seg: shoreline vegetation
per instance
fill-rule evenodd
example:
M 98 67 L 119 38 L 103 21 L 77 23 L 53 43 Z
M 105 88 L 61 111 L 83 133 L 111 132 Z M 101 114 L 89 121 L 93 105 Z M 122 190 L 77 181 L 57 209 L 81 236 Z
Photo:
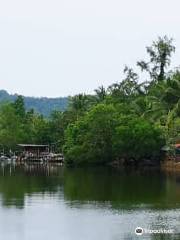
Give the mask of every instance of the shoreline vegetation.
M 117 82 L 106 88 L 102 86 L 95 90 L 95 95 L 79 94 L 69 98 L 69 103 L 67 109 L 63 111 L 53 111 L 48 118 L 35 112 L 34 109 L 26 110 L 23 97 L 19 95 L 14 102 L 1 104 L 0 109 L 0 148 L 7 152 L 11 152 L 18 151 L 17 144 L 22 143 L 43 144 L 54 145 L 54 152 L 63 152 L 66 164 L 75 166 L 84 165 L 119 165 L 127 166 L 131 165 L 138 166 L 160 166 L 161 160 L 165 159 L 165 155 L 169 155 L 176 156 L 175 148 L 175 144 L 180 143 L 180 69 L 176 67 L 173 71 L 169 69 L 172 55 L 175 51 L 173 44 L 173 40 L 166 36 L 158 38 L 151 46 L 146 48 L 147 54 L 147 61 L 141 61 L 137 62 L 137 67 L 143 72 L 138 75 L 133 69 L 126 66 L 124 70 L 125 77 L 121 82 Z

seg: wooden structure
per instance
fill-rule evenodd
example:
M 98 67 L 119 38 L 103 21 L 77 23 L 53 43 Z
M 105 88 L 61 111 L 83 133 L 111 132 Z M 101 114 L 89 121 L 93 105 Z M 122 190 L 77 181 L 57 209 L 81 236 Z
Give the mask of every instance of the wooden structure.
M 63 163 L 63 155 L 61 154 L 56 154 L 52 152 L 50 152 L 50 146 L 48 145 L 29 144 L 18 144 L 18 145 L 22 150 L 21 155 L 20 153 L 19 159 L 20 161 L 37 162 L 58 162 Z
M 29 161 L 27 160 L 34 161 L 32 160 L 37 161 L 43 159 L 43 157 L 49 153 L 49 146 L 47 145 L 28 144 L 18 144 L 18 146 L 22 149 L 22 153 L 20 155 L 20 159 L 22 160 L 24 160 Z

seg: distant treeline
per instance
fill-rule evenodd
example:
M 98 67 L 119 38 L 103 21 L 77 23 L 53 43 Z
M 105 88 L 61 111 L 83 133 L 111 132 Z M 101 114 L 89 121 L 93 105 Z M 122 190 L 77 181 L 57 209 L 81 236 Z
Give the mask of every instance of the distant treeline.
M 160 38 L 147 48 L 147 61 L 138 61 L 137 66 L 144 72 L 146 77 L 137 74 L 132 68 L 125 67 L 124 72 L 125 76 L 122 80 L 111 85 L 107 88 L 102 86 L 95 90 L 94 95 L 79 94 L 69 98 L 68 107 L 63 111 L 52 111 L 48 119 L 32 110 L 26 110 L 23 97 L 19 96 L 16 98 L 15 102 L 2 105 L 0 111 L 0 144 L 8 148 L 15 149 L 17 143 L 23 143 L 54 144 L 57 150 L 64 153 L 66 163 L 75 165 L 86 164 L 105 164 L 115 162 L 126 164 L 133 163 L 137 165 L 147 161 L 158 163 L 162 155 L 162 148 L 171 150 L 173 154 L 173 147 L 176 142 L 180 142 L 180 70 L 177 68 L 171 71 L 167 68 L 170 66 L 172 53 L 175 51 L 172 40 L 166 37 Z
M 31 97 L 22 97 L 24 98 L 25 106 L 27 110 L 33 109 L 38 113 L 42 114 L 45 116 L 49 116 L 52 112 L 56 110 L 63 111 L 67 108 L 68 103 L 68 99 L 67 97 L 51 98 L 43 97 L 39 98 Z M 18 96 L 17 94 L 12 95 L 8 93 L 8 92 L 4 90 L 0 90 L 0 102 L 1 104 L 5 102 L 12 102 L 16 100 Z

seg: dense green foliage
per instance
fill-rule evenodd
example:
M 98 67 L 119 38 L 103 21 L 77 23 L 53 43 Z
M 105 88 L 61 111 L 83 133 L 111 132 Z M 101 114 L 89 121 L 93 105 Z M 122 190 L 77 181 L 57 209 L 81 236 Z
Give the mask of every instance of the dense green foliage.
M 100 162 L 109 161 L 112 157 L 112 142 L 113 132 L 115 131 L 116 121 L 116 113 L 115 109 L 112 105 L 98 104 L 85 114 L 85 116 L 73 124 L 69 125 L 66 132 L 66 143 L 64 147 L 64 151 L 67 155 L 67 161 L 72 162 L 76 161 L 77 163 L 86 162 Z
M 69 98 L 69 107 L 64 111 L 53 111 L 48 119 L 32 110 L 26 110 L 23 98 L 19 96 L 14 103 L 8 103 L 1 106 L 0 113 L 0 144 L 7 147 L 15 148 L 17 143 L 42 143 L 51 144 L 58 151 L 63 151 L 67 163 L 76 164 L 96 164 L 109 163 L 113 161 L 126 163 L 133 161 L 138 164 L 147 159 L 159 161 L 162 147 L 166 145 L 171 148 L 175 143 L 180 141 L 180 73 L 179 68 L 169 72 L 171 56 L 175 49 L 172 44 L 172 40 L 166 37 L 157 39 L 152 46 L 147 48 L 147 53 L 149 57 L 149 62 L 141 61 L 136 64 L 142 70 L 147 72 L 148 79 L 144 79 L 136 73 L 131 68 L 125 67 L 125 77 L 121 82 L 113 84 L 106 89 L 102 86 L 96 90 L 94 95 L 79 94 L 73 97 Z

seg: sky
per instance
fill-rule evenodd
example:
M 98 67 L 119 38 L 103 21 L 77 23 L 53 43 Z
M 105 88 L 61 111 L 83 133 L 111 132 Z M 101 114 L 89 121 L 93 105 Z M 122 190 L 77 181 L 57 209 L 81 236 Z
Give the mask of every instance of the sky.
M 172 59 L 172 67 L 180 65 L 180 33 L 179 29 L 180 21 L 180 13 L 179 15 L 180 4 L 179 0 L 91 0 L 87 1 L 83 0 L 6 0 L 0 2 L 0 89 L 4 89 L 11 93 L 16 93 L 28 96 L 44 96 L 53 97 L 73 95 L 79 93 L 92 93 L 92 91 L 102 85 L 106 87 L 115 82 L 123 80 L 123 70 L 125 65 L 135 67 L 137 61 L 146 58 L 146 54 L 145 47 L 151 45 L 152 41 L 157 39 L 157 37 L 167 35 L 173 38 L 176 46 L 176 53 Z

